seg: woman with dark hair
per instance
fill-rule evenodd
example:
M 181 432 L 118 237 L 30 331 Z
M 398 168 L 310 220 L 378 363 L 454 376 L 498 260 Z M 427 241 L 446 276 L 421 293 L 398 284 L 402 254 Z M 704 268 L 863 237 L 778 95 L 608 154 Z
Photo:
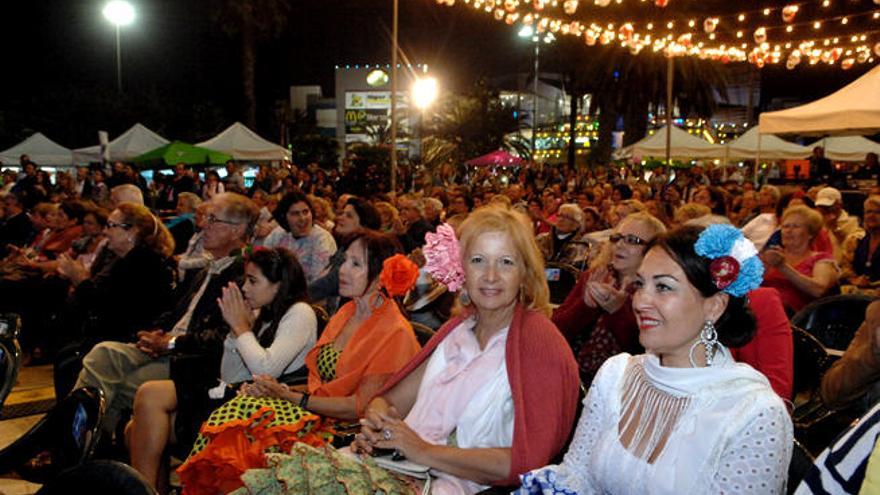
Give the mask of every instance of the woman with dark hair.
M 699 186 L 692 197 L 692 201 L 710 208 L 712 214 L 724 216 L 728 216 L 728 212 L 727 195 L 726 191 L 721 188 L 713 186 Z
M 157 485 L 163 451 L 169 443 L 183 442 L 187 445 L 194 440 L 198 426 L 211 412 L 233 396 L 238 384 L 250 380 L 256 375 L 276 377 L 296 371 L 304 365 L 306 355 L 316 341 L 317 321 L 314 311 L 307 302 L 307 291 L 302 269 L 292 253 L 282 248 L 272 249 L 257 249 L 246 261 L 244 286 L 240 289 L 234 282 L 224 289 L 218 304 L 230 331 L 225 340 L 218 385 L 210 391 L 203 383 L 185 383 L 169 380 L 148 381 L 139 388 L 134 403 L 134 415 L 127 428 L 127 438 L 133 467 L 143 474 L 152 487 Z
M 323 301 L 329 312 L 333 313 L 338 305 L 339 270 L 345 259 L 346 247 L 352 235 L 362 229 L 378 231 L 381 226 L 381 218 L 378 211 L 367 201 L 359 197 L 351 196 L 346 202 L 341 212 L 336 218 L 335 233 L 338 245 L 343 246 L 330 259 L 327 267 L 318 278 L 309 284 L 309 291 L 314 301 Z
M 606 361 L 589 390 L 576 434 L 562 463 L 533 471 L 522 477 L 523 486 L 518 493 L 700 494 L 741 492 L 775 494 L 784 493 L 792 444 L 792 425 L 785 404 L 772 390 L 766 377 L 747 365 L 734 362 L 727 347 L 745 345 L 755 333 L 755 319 L 744 296 L 760 284 L 763 269 L 754 245 L 732 226 L 713 225 L 704 229 L 687 225 L 662 237 L 649 249 L 637 274 L 633 305 L 646 355 L 621 354 Z
M 327 266 L 330 258 L 337 249 L 335 241 L 329 232 L 314 222 L 313 208 L 307 197 L 300 192 L 291 192 L 282 197 L 274 211 L 273 215 L 279 226 L 268 235 L 263 242 L 264 247 L 284 247 L 291 250 L 297 257 L 306 275 L 307 282 L 311 282 L 318 278 Z
M 329 436 L 322 417 L 353 420 L 362 414 L 370 398 L 417 353 L 420 347 L 412 329 L 393 298 L 402 295 L 411 288 L 418 271 L 417 267 L 402 255 L 402 248 L 394 237 L 372 231 L 362 230 L 354 234 L 339 272 L 339 295 L 352 299 L 336 312 L 305 359 L 308 375 L 307 386 L 288 386 L 266 375 L 255 375 L 254 382 L 243 387 L 239 396 L 212 413 L 201 429 L 199 439 L 187 460 L 178 470 L 187 493 L 225 493 L 243 485 L 239 477 L 246 469 L 263 466 L 262 452 L 279 446 L 286 452 L 292 444 L 299 442 L 319 445 L 327 441 Z

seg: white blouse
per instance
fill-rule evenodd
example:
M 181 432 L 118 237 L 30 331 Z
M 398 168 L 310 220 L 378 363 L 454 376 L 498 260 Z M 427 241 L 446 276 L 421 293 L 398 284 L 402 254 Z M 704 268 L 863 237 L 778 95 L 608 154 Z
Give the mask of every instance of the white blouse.
M 784 493 L 793 437 L 791 421 L 784 403 L 772 390 L 766 378 L 747 365 L 734 362 L 725 348 L 711 368 L 671 368 L 661 366 L 657 357 L 650 354 L 635 356 L 620 354 L 608 360 L 599 371 L 584 402 L 584 408 L 573 441 L 561 464 L 548 466 L 524 475 L 520 494 L 542 493 L 591 494 L 655 494 Z M 622 396 L 627 379 L 645 382 L 653 391 L 646 394 L 681 400 L 686 404 L 678 416 L 664 445 L 651 463 L 624 446 L 618 434 L 626 398 Z
M 313 310 L 309 304 L 302 302 L 292 305 L 279 322 L 274 341 L 267 349 L 258 342 L 258 335 L 248 331 L 237 338 L 231 331 L 224 340 L 224 351 L 221 363 L 221 380 L 226 383 L 237 383 L 252 379 L 253 375 L 265 374 L 275 377 L 297 370 L 304 365 L 306 356 L 316 342 L 317 328 L 317 319 Z M 268 328 L 268 324 L 261 327 L 260 334 Z

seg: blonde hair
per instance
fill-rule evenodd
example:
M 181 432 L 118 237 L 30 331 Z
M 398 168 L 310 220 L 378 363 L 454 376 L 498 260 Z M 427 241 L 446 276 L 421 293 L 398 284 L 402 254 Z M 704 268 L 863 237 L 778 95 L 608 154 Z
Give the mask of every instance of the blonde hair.
M 138 240 L 153 251 L 165 258 L 171 256 L 175 248 L 175 240 L 163 223 L 144 206 L 133 202 L 119 203 L 116 208 L 122 215 L 123 223 L 130 224 Z
M 705 216 L 712 213 L 711 209 L 705 205 L 693 202 L 689 202 L 675 209 L 673 217 L 674 221 L 679 224 L 683 224 L 687 221 Z
M 792 215 L 801 215 L 806 222 L 806 226 L 811 238 L 815 238 L 820 231 L 823 225 L 823 219 L 821 214 L 816 210 L 804 205 L 796 205 L 788 208 L 784 211 L 781 220 L 783 224 L 786 218 Z
M 645 239 L 649 241 L 658 236 L 667 232 L 667 229 L 664 223 L 656 217 L 645 211 L 629 214 L 618 222 L 618 224 L 613 229 L 615 233 L 619 231 L 620 226 L 628 222 L 637 222 L 648 229 L 652 234 L 652 239 Z M 596 256 L 591 260 L 589 268 L 592 270 L 609 265 L 613 252 L 610 240 L 602 243 Z
M 543 257 L 535 240 L 530 222 L 527 216 L 513 209 L 497 204 L 492 204 L 475 209 L 460 226 L 460 245 L 464 264 L 468 253 L 476 239 L 481 235 L 488 232 L 499 232 L 509 236 L 514 248 L 521 257 L 522 281 L 520 301 L 526 308 L 550 316 L 549 288 L 546 281 Z

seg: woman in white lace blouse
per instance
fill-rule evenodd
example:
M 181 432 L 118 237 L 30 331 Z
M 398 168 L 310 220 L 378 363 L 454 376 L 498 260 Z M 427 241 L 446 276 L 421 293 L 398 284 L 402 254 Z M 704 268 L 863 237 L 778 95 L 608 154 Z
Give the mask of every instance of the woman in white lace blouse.
M 767 379 L 748 365 L 734 362 L 727 348 L 749 342 L 756 327 L 745 294 L 759 285 L 763 271 L 754 246 L 736 229 L 726 225 L 680 228 L 659 239 L 647 253 L 638 272 L 633 303 L 645 355 L 619 354 L 604 363 L 592 384 L 573 441 L 561 464 L 548 466 L 523 475 L 519 494 L 653 494 L 784 493 L 792 442 L 792 425 L 784 403 L 772 390 Z

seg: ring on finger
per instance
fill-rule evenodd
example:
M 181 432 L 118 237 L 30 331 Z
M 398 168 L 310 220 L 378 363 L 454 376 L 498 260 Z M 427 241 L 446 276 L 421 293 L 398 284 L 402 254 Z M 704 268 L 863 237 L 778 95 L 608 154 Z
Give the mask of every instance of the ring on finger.
M 390 430 L 388 429 L 384 429 L 383 432 L 383 439 L 387 441 L 390 441 L 392 438 L 392 434 Z

